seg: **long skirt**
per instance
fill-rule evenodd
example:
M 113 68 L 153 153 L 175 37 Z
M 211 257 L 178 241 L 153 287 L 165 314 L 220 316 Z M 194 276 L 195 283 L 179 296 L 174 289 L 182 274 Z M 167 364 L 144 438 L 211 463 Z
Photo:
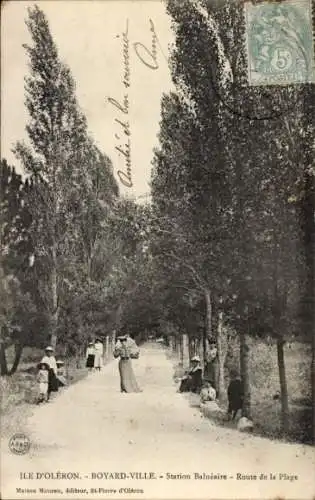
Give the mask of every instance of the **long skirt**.
M 102 358 L 101 353 L 96 352 L 98 353 L 95 354 L 94 363 L 94 367 L 97 368 L 101 368 L 102 364 Z
M 202 373 L 201 369 L 191 372 L 188 376 L 183 378 L 180 385 L 179 390 L 179 392 L 188 392 L 199 393 L 201 389 L 202 383 Z
M 57 392 L 59 387 L 58 379 L 57 378 L 53 369 L 51 368 L 49 369 L 48 378 L 48 395 L 52 392 Z
M 91 354 L 89 354 L 86 361 L 86 367 L 89 368 L 93 368 L 94 366 L 95 355 Z
M 134 392 L 140 392 L 140 389 L 137 383 L 130 359 L 121 359 L 119 362 L 120 384 L 121 388 L 121 392 L 131 393 Z
M 191 382 L 189 378 L 187 377 L 188 378 L 183 378 L 182 380 L 179 388 L 179 392 L 189 392 L 191 387 Z

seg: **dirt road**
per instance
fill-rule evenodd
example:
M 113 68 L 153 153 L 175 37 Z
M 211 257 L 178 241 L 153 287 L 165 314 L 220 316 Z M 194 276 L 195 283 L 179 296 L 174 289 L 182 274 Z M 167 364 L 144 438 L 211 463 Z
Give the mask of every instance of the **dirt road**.
M 191 408 L 185 398 L 176 392 L 176 387 L 172 379 L 173 369 L 162 348 L 154 343 L 142 346 L 140 359 L 134 362 L 135 373 L 144 392 L 137 394 L 120 394 L 117 361 L 110 362 L 100 373 L 90 374 L 86 379 L 66 389 L 48 404 L 35 408 L 32 416 L 28 421 L 26 432 L 32 444 L 29 454 L 19 456 L 11 453 L 6 442 L 2 454 L 2 499 L 31 498 L 141 498 L 145 499 L 156 498 L 312 498 L 315 492 L 314 469 L 314 449 L 307 446 L 280 443 L 240 433 L 235 430 L 219 428 L 201 416 L 198 409 Z

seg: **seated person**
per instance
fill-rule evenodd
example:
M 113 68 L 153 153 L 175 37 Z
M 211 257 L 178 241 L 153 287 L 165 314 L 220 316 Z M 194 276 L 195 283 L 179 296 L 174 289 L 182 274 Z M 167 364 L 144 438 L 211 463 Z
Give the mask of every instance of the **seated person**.
M 213 386 L 213 382 L 205 381 L 202 387 L 200 394 L 201 399 L 201 403 L 205 403 L 209 401 L 215 401 L 216 399 L 216 392 Z
M 67 385 L 67 381 L 65 375 L 64 367 L 64 363 L 62 360 L 58 360 L 56 361 L 57 367 L 57 378 L 59 386 L 62 387 Z
M 179 392 L 188 392 L 199 393 L 202 385 L 202 369 L 200 364 L 200 360 L 199 356 L 194 356 L 191 361 L 191 367 L 187 374 L 182 378 L 181 383 L 179 388 Z

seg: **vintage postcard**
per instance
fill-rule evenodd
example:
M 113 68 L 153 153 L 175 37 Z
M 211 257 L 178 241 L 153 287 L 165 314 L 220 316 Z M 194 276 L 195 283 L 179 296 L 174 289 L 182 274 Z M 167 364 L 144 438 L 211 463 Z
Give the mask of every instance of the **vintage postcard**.
M 313 4 L 308 0 L 258 1 L 228 0 L 9 0 L 2 3 L 1 49 L 1 335 L 0 339 L 1 439 L 1 496 L 2 500 L 73 499 L 111 500 L 126 499 L 314 499 L 315 303 L 314 270 L 315 240 L 315 192 L 314 133 L 315 116 Z

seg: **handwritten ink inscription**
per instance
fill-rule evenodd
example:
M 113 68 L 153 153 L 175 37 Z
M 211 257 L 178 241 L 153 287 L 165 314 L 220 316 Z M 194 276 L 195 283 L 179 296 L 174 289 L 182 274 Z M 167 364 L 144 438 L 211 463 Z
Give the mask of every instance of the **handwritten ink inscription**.
M 149 19 L 151 36 L 152 36 L 152 40 L 151 51 L 143 44 L 139 42 L 134 42 L 133 46 L 136 53 L 141 62 L 150 69 L 154 70 L 158 69 L 157 54 L 157 41 L 158 41 L 153 22 L 151 19 Z
M 114 120 L 119 127 L 118 131 L 114 135 L 117 142 L 115 148 L 118 154 L 124 158 L 125 169 L 116 171 L 119 179 L 124 186 L 129 188 L 133 187 L 132 174 L 131 145 L 131 140 L 130 111 L 129 89 L 131 85 L 130 56 L 129 21 L 127 19 L 125 29 L 122 33 L 122 38 L 123 46 L 122 50 L 123 54 L 123 71 L 122 82 L 124 89 L 123 95 L 119 100 L 112 97 L 107 97 L 107 101 L 119 111 L 119 115 Z M 151 70 L 155 70 L 159 68 L 158 61 L 158 55 L 157 46 L 159 43 L 153 21 L 149 18 L 149 23 L 151 38 L 151 44 L 150 48 L 141 42 L 137 41 L 132 44 L 133 49 L 139 61 Z

